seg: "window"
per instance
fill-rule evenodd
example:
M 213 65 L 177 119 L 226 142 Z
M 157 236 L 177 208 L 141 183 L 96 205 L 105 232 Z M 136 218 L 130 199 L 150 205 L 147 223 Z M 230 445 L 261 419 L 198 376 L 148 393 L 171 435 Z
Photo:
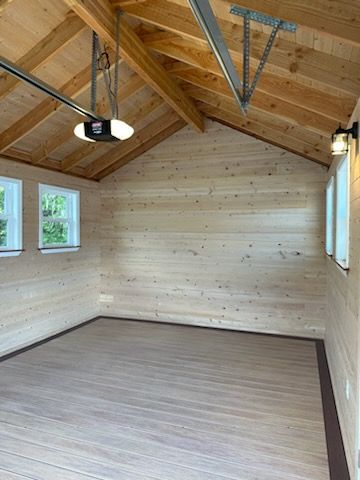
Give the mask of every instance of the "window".
M 333 239 L 334 227 L 333 223 L 334 213 L 334 177 L 331 177 L 327 185 L 326 192 L 326 235 L 325 250 L 328 255 L 333 255 Z
M 20 255 L 22 248 L 22 184 L 21 180 L 4 177 L 0 177 L 0 256 L 15 256 Z
M 74 251 L 79 250 L 80 236 L 79 194 L 80 192 L 58 187 L 39 184 L 39 247 L 42 253 L 56 253 Z
M 336 171 L 336 230 L 335 253 L 335 260 L 342 268 L 347 269 L 348 267 L 349 241 L 349 158 L 347 154 L 339 164 Z

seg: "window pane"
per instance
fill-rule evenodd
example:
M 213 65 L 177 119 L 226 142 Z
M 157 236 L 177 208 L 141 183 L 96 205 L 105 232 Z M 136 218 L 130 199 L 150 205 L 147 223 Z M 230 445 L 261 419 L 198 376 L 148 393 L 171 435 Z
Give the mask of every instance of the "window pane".
M 333 206 L 334 184 L 333 176 L 329 181 L 326 191 L 326 246 L 325 248 L 328 255 L 333 255 Z
M 43 221 L 43 245 L 65 245 L 69 243 L 69 229 L 67 223 L 59 222 Z
M 47 193 L 42 194 L 42 209 L 44 217 L 59 218 L 67 218 L 67 197 L 62 195 L 58 195 Z
M 336 243 L 335 248 L 336 252 L 336 261 L 345 268 L 348 266 L 348 243 L 349 239 L 348 218 L 349 201 L 348 194 L 348 159 L 346 158 L 339 166 L 337 170 L 336 181 Z
M 1 186 L 0 187 L 0 214 L 4 213 L 5 211 L 5 187 Z
M 6 247 L 7 245 L 8 230 L 7 225 L 8 221 L 6 220 L 0 220 L 0 247 Z

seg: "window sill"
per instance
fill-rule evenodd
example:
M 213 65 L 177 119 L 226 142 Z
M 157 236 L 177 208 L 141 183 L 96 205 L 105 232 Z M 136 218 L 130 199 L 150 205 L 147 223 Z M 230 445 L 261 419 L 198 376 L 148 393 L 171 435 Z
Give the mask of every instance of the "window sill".
M 1 251 L 0 249 L 0 257 L 13 257 L 20 256 L 23 252 L 23 250 L 15 251 Z
M 76 246 L 74 247 L 64 247 L 44 248 L 39 248 L 42 254 L 64 253 L 68 253 L 75 252 L 79 251 L 80 247 L 81 246 Z

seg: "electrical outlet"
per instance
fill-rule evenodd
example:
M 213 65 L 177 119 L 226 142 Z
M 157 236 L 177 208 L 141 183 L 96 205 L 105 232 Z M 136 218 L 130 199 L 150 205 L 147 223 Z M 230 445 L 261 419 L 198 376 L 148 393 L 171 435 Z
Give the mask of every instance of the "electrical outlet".
M 351 399 L 350 398 L 350 395 L 351 387 L 350 383 L 348 379 L 346 379 L 345 390 L 345 395 L 347 400 Z

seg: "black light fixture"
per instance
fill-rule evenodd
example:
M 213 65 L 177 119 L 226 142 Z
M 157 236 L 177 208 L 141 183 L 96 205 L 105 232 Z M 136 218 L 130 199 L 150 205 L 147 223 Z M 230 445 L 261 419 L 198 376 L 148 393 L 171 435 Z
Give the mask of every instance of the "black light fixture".
M 347 129 L 343 129 L 340 125 L 339 127 L 332 136 L 332 155 L 341 155 L 345 154 L 349 151 L 350 139 L 350 134 L 353 139 L 357 139 L 358 135 L 359 127 L 358 122 L 354 122 L 351 128 Z

